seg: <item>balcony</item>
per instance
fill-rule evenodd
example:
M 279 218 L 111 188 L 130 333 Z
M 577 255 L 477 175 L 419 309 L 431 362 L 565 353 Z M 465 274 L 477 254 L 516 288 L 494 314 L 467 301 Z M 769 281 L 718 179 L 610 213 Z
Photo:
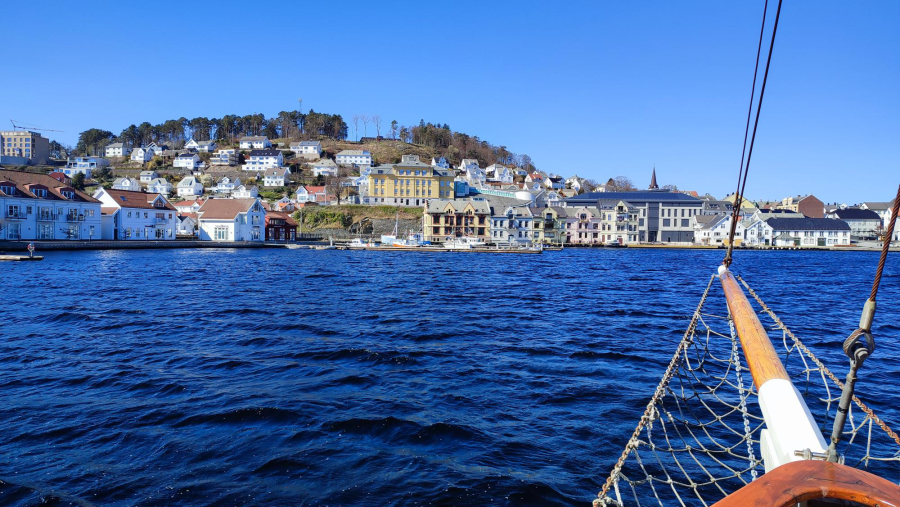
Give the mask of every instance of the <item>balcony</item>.
M 37 216 L 37 221 L 47 222 L 48 221 L 53 221 L 55 220 L 55 216 L 51 213 L 47 214 L 48 213 L 42 213 Z
M 23 220 L 27 218 L 27 216 L 24 212 L 20 211 L 13 212 L 7 211 L 5 215 L 6 219 L 19 220 Z
M 85 216 L 81 215 L 67 214 L 65 218 L 66 222 L 76 222 L 83 221 Z
M 160 218 L 156 217 L 154 221 L 155 224 L 167 224 L 168 222 L 169 221 L 165 218 Z

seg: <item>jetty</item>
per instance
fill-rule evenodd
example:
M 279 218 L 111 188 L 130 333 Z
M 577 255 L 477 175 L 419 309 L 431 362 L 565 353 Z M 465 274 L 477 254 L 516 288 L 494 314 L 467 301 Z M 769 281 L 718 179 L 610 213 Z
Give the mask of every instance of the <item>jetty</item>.
M 39 261 L 43 260 L 43 256 L 31 256 L 9 255 L 0 255 L 0 261 Z

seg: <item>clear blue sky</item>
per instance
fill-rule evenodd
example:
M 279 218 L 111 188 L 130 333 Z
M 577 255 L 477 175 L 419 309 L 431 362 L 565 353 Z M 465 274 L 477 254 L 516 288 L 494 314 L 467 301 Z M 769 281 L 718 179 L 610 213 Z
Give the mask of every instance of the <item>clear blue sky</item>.
M 269 116 L 295 108 L 301 96 L 304 108 L 344 115 L 373 114 L 408 125 L 423 120 L 450 124 L 452 128 L 529 155 L 542 170 L 597 178 L 625 175 L 644 187 L 655 163 L 659 182 L 724 196 L 735 184 L 763 1 L 688 1 L 530 3 L 488 2 L 157 2 L 151 7 L 139 2 L 14 2 L 3 7 L 2 41 L 8 44 L 0 87 L 0 122 L 9 118 L 66 131 L 57 138 L 73 145 L 80 131 L 93 127 L 119 132 L 129 124 L 173 118 L 261 112 Z M 793 0 L 785 1 L 747 196 L 772 199 L 810 191 L 826 201 L 890 200 L 900 177 L 897 149 L 900 138 L 900 29 L 900 1 Z

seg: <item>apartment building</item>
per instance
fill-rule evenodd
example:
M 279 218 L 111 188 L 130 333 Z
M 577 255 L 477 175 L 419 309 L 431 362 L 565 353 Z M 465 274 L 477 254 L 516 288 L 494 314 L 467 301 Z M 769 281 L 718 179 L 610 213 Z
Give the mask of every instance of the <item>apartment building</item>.
M 5 170 L 0 170 L 0 234 L 0 240 L 71 240 L 100 238 L 101 214 L 101 206 L 98 200 L 47 175 Z
M 422 163 L 417 155 L 403 155 L 401 163 L 392 165 L 383 165 L 372 168 L 368 176 L 369 202 L 373 204 L 381 204 L 399 206 L 422 206 L 430 199 L 455 199 L 453 172 Z
M 26 162 L 30 164 L 46 164 L 49 160 L 49 141 L 37 132 L 13 130 L 15 131 L 0 131 L 0 155 L 12 157 L 18 157 L 26 159 Z

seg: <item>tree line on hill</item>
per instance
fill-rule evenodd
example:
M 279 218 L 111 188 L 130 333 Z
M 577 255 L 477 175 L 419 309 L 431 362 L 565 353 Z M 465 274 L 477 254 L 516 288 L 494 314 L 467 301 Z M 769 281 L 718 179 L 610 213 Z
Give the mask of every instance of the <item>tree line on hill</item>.
M 297 139 L 326 137 L 338 140 L 346 139 L 348 135 L 348 125 L 339 114 L 318 113 L 311 109 L 307 114 L 296 111 L 281 111 L 276 117 L 267 119 L 264 114 L 240 115 L 226 115 L 221 118 L 209 118 L 205 117 L 172 119 L 156 125 L 147 122 L 129 125 L 117 135 L 113 132 L 97 128 L 92 128 L 80 133 L 76 149 L 77 153 L 99 155 L 106 145 L 119 141 L 129 147 L 146 145 L 152 142 L 177 146 L 192 138 L 197 141 L 213 140 L 220 141 L 228 140 L 232 142 L 244 135 L 252 136 L 261 135 L 274 139 L 278 138 Z

